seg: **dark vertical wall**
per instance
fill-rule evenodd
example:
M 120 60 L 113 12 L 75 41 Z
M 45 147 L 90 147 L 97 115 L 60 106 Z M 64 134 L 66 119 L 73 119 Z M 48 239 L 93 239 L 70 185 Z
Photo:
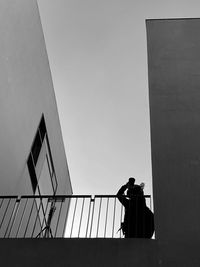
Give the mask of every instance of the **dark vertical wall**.
M 169 240 L 173 239 L 182 240 L 200 240 L 200 128 L 200 19 L 173 19 L 171 20 L 147 20 L 148 65 L 149 75 L 150 112 L 151 128 L 152 162 L 155 216 L 156 230 L 156 237 L 160 240 Z

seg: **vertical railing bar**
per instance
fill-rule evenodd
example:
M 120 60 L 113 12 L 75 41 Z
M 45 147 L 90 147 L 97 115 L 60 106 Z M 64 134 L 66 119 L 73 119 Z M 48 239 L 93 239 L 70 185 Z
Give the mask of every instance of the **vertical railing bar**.
M 42 205 L 43 216 L 44 215 L 42 222 L 40 219 L 41 232 L 47 225 L 47 220 L 49 219 L 46 219 L 47 211 L 49 205 L 51 209 L 51 205 L 49 199 L 50 198 L 47 198 L 47 202 L 46 207 L 44 212 L 43 206 L 43 202 Z M 45 234 L 45 232 L 43 236 L 44 238 Z
M 4 200 L 4 197 L 1 202 L 1 204 L 0 209 L 3 204 Z M 3 218 L 2 217 L 2 219 L 3 219 Z
M 50 226 L 52 221 L 53 216 L 56 209 L 55 202 L 56 204 L 56 200 L 54 197 L 53 200 L 52 199 L 51 204 L 48 216 L 47 223 L 45 228 L 46 228 L 44 235 L 45 238 L 50 236 L 48 235 L 50 234 L 53 239 L 53 236 L 52 231 Z
M 91 238 L 92 231 L 93 223 L 94 212 L 95 202 L 95 198 L 90 200 L 93 202 L 92 214 L 91 221 L 90 229 L 90 233 L 89 237 Z
M 26 202 L 24 206 L 24 207 L 21 218 L 19 224 L 17 231 L 16 236 L 17 237 L 19 230 L 21 227 L 22 222 L 24 215 L 27 204 L 28 200 L 28 199 L 27 197 Z
M 27 223 L 24 234 L 24 239 L 26 235 L 26 234 L 29 224 L 32 213 L 34 204 L 35 203 L 35 199 L 33 199 L 33 203 L 31 209 Z M 36 203 L 36 205 L 37 205 L 37 204 Z
M 86 229 L 86 237 L 87 239 L 88 230 L 90 217 L 91 207 L 91 201 L 92 203 L 91 199 L 92 199 L 90 196 L 90 200 L 88 213 L 88 217 Z
M 11 199 L 9 199 L 6 209 L 4 213 L 4 215 L 1 222 L 0 227 L 0 229 L 2 225 L 6 215 L 8 208 L 8 207 L 10 203 Z
M 70 239 L 72 235 L 74 221 L 75 217 L 76 208 L 77 206 L 77 202 L 78 198 L 76 198 L 76 200 L 74 210 L 72 222 L 71 230 L 70 235 Z
M 85 197 L 84 196 L 82 203 L 82 207 L 80 219 L 79 226 L 78 236 L 79 238 L 81 226 L 83 214 L 84 205 L 85 201 Z
M 69 211 L 70 204 L 71 202 L 71 198 L 69 199 L 68 197 L 66 200 L 66 197 L 64 201 L 69 200 L 69 201 L 67 205 L 68 205 L 66 214 L 64 222 L 65 229 L 64 227 L 62 235 L 64 236 L 66 230 L 67 222 Z
M 114 235 L 114 228 L 115 222 L 115 218 L 116 204 L 116 196 L 114 199 L 114 212 L 112 213 L 114 213 L 113 217 L 113 221 L 112 234 L 112 239 Z
M 45 209 L 43 221 L 41 223 L 41 229 L 42 229 L 45 222 L 45 227 L 47 225 L 47 221 L 46 218 L 48 206 L 52 204 L 49 204 L 50 202 L 48 198 L 46 208 Z
M 150 209 L 152 212 L 152 204 L 151 195 L 150 198 Z
M 52 215 L 50 215 L 51 209 L 54 207 L 55 207 L 55 200 L 56 199 L 52 200 L 48 198 L 47 205 L 44 213 L 44 210 L 43 212 L 44 216 L 43 221 L 41 226 L 42 228 L 41 234 L 43 231 L 44 233 L 42 237 L 49 237 L 49 232 L 51 235 L 52 238 L 52 233 L 49 223 L 49 218 L 50 218 L 49 216 L 51 216 L 51 220 L 52 219 Z M 48 217 L 46 220 L 47 210 L 47 209 L 49 205 Z M 43 210 L 43 206 L 42 204 L 42 208 Z M 44 224 L 45 221 L 45 226 Z M 54 204 L 53 202 L 54 200 Z
M 120 222 L 120 227 L 121 229 L 122 217 L 123 209 L 123 205 L 121 203 L 121 209 Z M 120 230 L 120 238 L 122 238 L 122 236 L 121 231 L 123 230 Z
M 41 204 L 42 207 L 43 219 L 44 217 L 43 221 L 47 222 L 46 219 L 45 215 L 46 217 L 46 213 L 47 207 L 46 207 L 44 211 L 43 199 L 44 199 L 46 198 L 42 198 L 41 200 L 40 198 L 41 202 L 42 206 Z M 47 200 L 47 205 L 46 206 L 48 206 L 48 197 Z
M 104 234 L 104 239 L 106 235 L 107 223 L 108 210 L 109 198 L 108 196 L 107 200 L 107 204 L 106 213 L 105 225 Z
M 0 210 L 2 206 L 4 201 L 4 198 L 2 198 L 0 206 Z
M 100 218 L 101 209 L 102 201 L 102 196 L 100 199 L 99 211 L 98 216 L 97 229 L 96 237 L 98 237 L 99 226 Z
M 15 202 L 15 203 L 13 207 L 9 221 L 5 232 L 4 237 L 5 238 L 10 225 L 12 217 L 13 217 L 14 209 L 15 209 L 16 201 Z M 17 200 L 17 199 L 16 198 L 16 200 Z
M 17 204 L 17 206 L 15 210 L 12 223 L 9 231 L 8 236 L 9 237 L 13 227 L 14 223 L 16 219 L 16 217 L 19 207 L 20 200 L 18 199 L 16 199 L 16 204 L 15 202 L 14 209 Z
M 0 206 L 0 210 L 1 208 L 1 207 L 4 201 L 4 198 L 2 198 Z
M 56 228 L 54 237 L 56 237 L 58 226 L 60 219 L 61 212 L 63 203 L 63 199 L 60 205 L 59 214 L 58 216 Z
M 38 217 L 41 205 L 41 199 L 40 202 L 39 208 L 37 208 L 36 219 L 35 220 L 32 233 L 31 236 L 32 239 L 35 229 L 37 220 L 39 216 Z M 37 203 L 36 206 L 37 207 Z M 35 199 L 35 201 L 36 201 L 36 200 Z

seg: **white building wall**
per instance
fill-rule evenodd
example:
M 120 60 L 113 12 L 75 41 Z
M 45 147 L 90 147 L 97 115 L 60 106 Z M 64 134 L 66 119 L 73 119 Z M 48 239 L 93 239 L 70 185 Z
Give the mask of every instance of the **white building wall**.
M 27 194 L 32 193 L 30 180 L 25 174 L 26 161 L 38 126 L 43 112 L 45 118 L 48 135 L 50 143 L 53 160 L 58 182 L 58 194 L 71 194 L 71 186 L 64 147 L 59 120 L 54 91 L 51 76 L 47 54 L 36 0 L 1 0 L 0 3 L 0 194 Z

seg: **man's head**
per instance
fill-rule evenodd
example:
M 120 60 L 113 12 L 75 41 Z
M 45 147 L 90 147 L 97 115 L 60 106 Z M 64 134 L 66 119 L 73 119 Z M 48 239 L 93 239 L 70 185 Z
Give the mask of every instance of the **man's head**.
M 129 187 L 133 187 L 135 183 L 135 178 L 131 177 L 129 179 L 128 185 Z
M 135 178 L 131 177 L 130 177 L 128 182 L 127 195 L 127 196 L 131 197 L 132 194 L 133 196 L 133 189 L 135 185 Z

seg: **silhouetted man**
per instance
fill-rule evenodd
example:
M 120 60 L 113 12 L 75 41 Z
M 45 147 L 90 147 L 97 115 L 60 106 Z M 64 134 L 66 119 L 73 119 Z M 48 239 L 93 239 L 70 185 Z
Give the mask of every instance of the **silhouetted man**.
M 128 182 L 119 189 L 117 196 L 119 200 L 125 208 L 124 222 L 122 224 L 122 230 L 125 236 L 125 238 L 129 237 L 142 238 L 151 238 L 153 234 L 154 230 L 154 221 L 153 214 L 150 210 L 146 205 L 143 189 L 144 184 L 138 185 L 135 184 L 135 179 L 131 177 Z M 124 194 L 127 189 L 127 195 Z

